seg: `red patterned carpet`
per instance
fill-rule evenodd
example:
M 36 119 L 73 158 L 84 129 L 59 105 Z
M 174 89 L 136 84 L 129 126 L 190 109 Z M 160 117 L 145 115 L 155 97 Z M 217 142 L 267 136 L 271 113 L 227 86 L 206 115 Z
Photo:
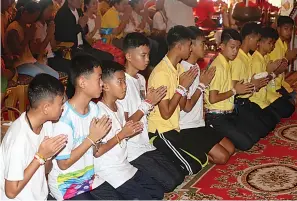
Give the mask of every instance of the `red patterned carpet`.
M 290 119 L 286 119 L 281 122 L 274 131 L 265 138 L 261 140 L 248 152 L 237 152 L 229 161 L 226 165 L 209 165 L 196 175 L 186 178 L 185 182 L 173 192 L 166 195 L 165 199 L 170 200 L 199 200 L 203 199 L 210 200 L 261 200 L 297 200 L 297 114 L 295 113 Z M 287 78 L 291 85 L 297 87 L 297 72 Z

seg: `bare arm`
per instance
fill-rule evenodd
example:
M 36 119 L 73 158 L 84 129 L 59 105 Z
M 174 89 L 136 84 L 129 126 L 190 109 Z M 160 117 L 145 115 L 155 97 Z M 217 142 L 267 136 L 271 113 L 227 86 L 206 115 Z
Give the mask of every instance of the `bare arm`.
M 220 92 L 216 90 L 212 90 L 211 92 L 210 90 L 209 96 L 209 100 L 211 104 L 215 104 L 216 103 L 227 99 L 233 96 L 233 94 L 232 90 L 227 91 L 227 92 L 222 93 L 218 93 Z
M 192 99 L 187 99 L 186 105 L 185 106 L 183 110 L 186 112 L 190 112 L 193 108 L 202 94 L 200 90 L 197 89 L 191 98 Z
M 65 170 L 69 168 L 70 167 L 82 157 L 88 150 L 92 145 L 92 144 L 89 139 L 85 139 L 78 147 L 71 151 L 71 154 L 69 159 L 63 160 L 57 160 L 57 163 L 59 167 L 61 170 Z
M 161 100 L 159 104 L 158 105 L 160 112 L 161 115 L 163 119 L 168 120 L 172 115 L 176 109 L 180 101 L 182 96 L 179 94 L 177 93 L 176 92 L 170 101 L 169 99 Z
M 25 37 L 25 38 L 22 42 L 19 40 L 19 36 L 17 31 L 15 30 L 10 30 L 7 37 L 7 43 L 12 54 L 15 55 L 21 55 L 24 50 L 24 48 L 28 45 L 29 41 L 29 38 Z

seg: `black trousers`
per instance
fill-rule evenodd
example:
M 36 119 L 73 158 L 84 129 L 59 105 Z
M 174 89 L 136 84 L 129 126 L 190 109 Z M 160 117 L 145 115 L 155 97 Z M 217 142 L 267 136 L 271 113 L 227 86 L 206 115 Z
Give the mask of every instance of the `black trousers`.
M 268 135 L 268 134 L 271 130 L 271 128 L 266 126 L 262 120 L 259 115 L 255 110 L 256 110 L 253 106 L 254 102 L 253 104 L 248 98 L 236 98 L 235 101 L 235 110 L 238 116 L 241 116 L 241 118 L 245 119 L 246 123 L 249 124 L 249 128 L 250 132 L 249 133 L 251 138 L 255 143 L 259 141 L 259 139 L 264 137 Z
M 162 187 L 158 184 L 150 177 L 143 172 L 139 170 L 138 170 L 134 176 L 132 178 L 116 189 L 125 200 L 136 200 L 134 199 L 141 200 L 162 200 L 164 196 L 164 192 Z
M 213 127 L 214 129 L 224 137 L 225 137 L 229 138 L 236 148 L 243 151 L 248 150 L 255 144 L 254 139 L 250 136 L 254 136 L 253 135 L 249 129 L 250 125 L 245 119 L 243 116 L 239 116 L 234 113 L 226 114 L 219 114 L 207 113 L 206 116 L 206 124 Z
M 175 130 L 170 131 L 162 133 L 149 133 L 150 138 L 153 138 L 153 145 L 161 152 L 172 161 L 179 170 L 183 175 L 190 175 L 198 173 L 205 165 L 207 165 L 208 160 L 207 153 L 203 151 L 204 146 L 199 146 L 204 144 L 203 141 L 196 139 L 196 137 L 200 139 L 199 132 L 197 134 L 197 129 L 187 129 L 185 130 L 181 130 L 180 133 Z
M 132 165 L 149 176 L 154 179 L 156 183 L 163 187 L 165 193 L 171 192 L 179 185 L 183 182 L 184 178 L 184 176 L 166 156 L 161 152 L 157 150 L 153 150 L 145 153 L 140 156 L 134 160 L 130 162 Z
M 290 100 L 285 97 L 280 97 L 272 103 L 270 105 L 274 110 L 277 114 L 279 118 L 289 118 L 295 111 L 295 107 L 290 101 Z

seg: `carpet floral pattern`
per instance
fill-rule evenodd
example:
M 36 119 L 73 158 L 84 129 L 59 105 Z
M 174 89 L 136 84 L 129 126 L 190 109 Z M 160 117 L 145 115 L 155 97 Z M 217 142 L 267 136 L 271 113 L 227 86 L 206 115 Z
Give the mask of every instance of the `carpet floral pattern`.
M 297 115 L 295 114 L 292 118 L 279 124 L 275 130 L 265 138 L 259 141 L 252 149 L 247 152 L 237 152 L 226 165 L 209 165 L 201 172 L 197 174 L 186 178 L 185 182 L 173 192 L 166 195 L 166 200 L 199 200 L 203 199 L 210 200 L 215 200 L 226 199 L 233 200 L 244 199 L 248 200 L 269 199 L 276 199 L 281 200 L 286 199 L 293 200 L 297 200 L 297 123 Z

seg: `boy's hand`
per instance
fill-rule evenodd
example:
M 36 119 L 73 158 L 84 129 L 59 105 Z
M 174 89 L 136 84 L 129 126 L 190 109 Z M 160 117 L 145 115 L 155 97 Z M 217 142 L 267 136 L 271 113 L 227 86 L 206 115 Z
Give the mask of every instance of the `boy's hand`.
M 91 122 L 90 124 L 89 131 L 90 133 L 88 137 L 95 142 L 96 142 L 104 137 L 109 131 L 112 125 L 112 123 L 110 119 L 105 115 L 102 118 L 98 119 L 94 118 Z
M 198 69 L 196 68 L 192 68 L 186 72 L 182 73 L 180 76 L 179 80 L 179 84 L 187 89 L 190 87 L 197 76 L 198 74 Z
M 51 158 L 53 156 L 57 153 L 66 145 L 67 141 L 67 136 L 62 134 L 59 135 L 52 138 L 46 137 L 44 139 L 40 145 L 38 151 L 39 154 L 45 159 Z
M 88 20 L 88 16 L 86 15 L 84 15 L 78 19 L 78 23 L 83 29 L 86 25 Z
M 55 25 L 54 21 L 50 21 L 52 22 L 49 22 L 47 30 L 47 34 L 52 37 L 54 36 L 55 30 Z
M 254 76 L 253 74 L 251 81 L 251 82 L 255 87 L 256 91 L 257 91 L 263 87 L 267 85 L 270 80 L 270 79 L 269 77 L 257 79 L 254 78 Z
M 248 94 L 253 92 L 255 88 L 253 84 L 251 83 L 245 83 L 244 85 L 243 81 L 239 81 L 241 82 L 237 82 L 234 87 L 236 91 L 236 94 Z
M 123 135 L 121 139 L 127 138 L 135 135 L 136 134 L 137 134 L 143 130 L 143 125 L 142 123 L 138 121 L 139 122 L 128 121 L 125 125 L 123 129 L 122 129 L 120 133 L 122 133 L 122 135 Z
M 165 86 L 161 86 L 156 89 L 150 88 L 149 87 L 146 97 L 146 99 L 150 100 L 154 106 L 158 104 L 166 95 L 167 91 L 167 87 Z
M 297 49 L 295 48 L 292 50 L 288 49 L 285 55 L 285 57 L 288 59 L 286 60 L 292 61 L 290 60 L 296 59 L 297 53 Z
M 202 83 L 206 86 L 209 85 L 209 84 L 212 80 L 215 74 L 216 68 L 214 67 L 212 68 L 211 68 L 208 70 L 206 70 L 202 71 L 201 75 L 200 76 L 200 83 Z
M 278 75 L 286 71 L 287 70 L 289 65 L 287 60 L 286 59 L 282 59 L 282 61 L 279 67 L 276 69 L 274 73 L 277 75 Z
M 272 73 L 273 72 L 277 69 L 279 68 L 282 63 L 282 59 L 279 59 L 273 62 L 271 61 L 268 62 L 266 70 L 267 70 L 268 74 Z

